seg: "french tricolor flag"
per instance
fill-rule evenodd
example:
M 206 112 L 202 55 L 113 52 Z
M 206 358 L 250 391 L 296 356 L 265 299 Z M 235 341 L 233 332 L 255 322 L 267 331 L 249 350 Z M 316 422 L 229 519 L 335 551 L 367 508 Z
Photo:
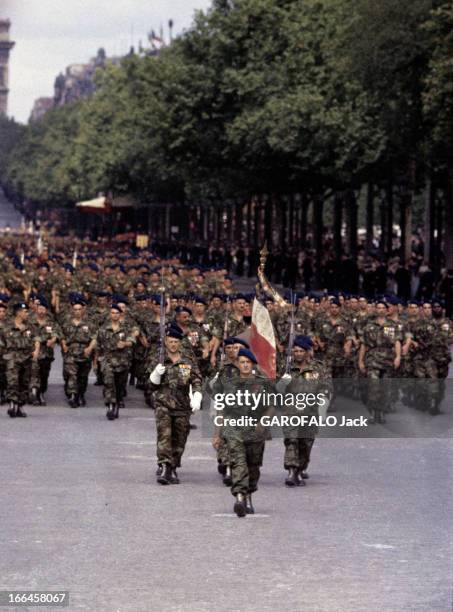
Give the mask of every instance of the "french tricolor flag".
M 272 379 L 276 379 L 276 342 L 273 327 L 269 313 L 265 307 L 255 298 L 253 303 L 252 314 L 252 319 L 250 337 L 250 346 L 252 351 L 257 358 L 258 364 L 265 375 Z

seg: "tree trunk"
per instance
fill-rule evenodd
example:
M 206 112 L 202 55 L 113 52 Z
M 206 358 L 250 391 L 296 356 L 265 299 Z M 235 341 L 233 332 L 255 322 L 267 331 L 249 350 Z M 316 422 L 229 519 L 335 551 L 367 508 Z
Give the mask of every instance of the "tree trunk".
M 264 228 L 265 240 L 267 243 L 269 251 L 272 251 L 273 247 L 273 234 L 272 230 L 273 210 L 273 202 L 272 198 L 266 197 L 265 200 L 265 207 L 264 212 L 265 216 L 264 223 Z
M 444 249 L 447 269 L 453 269 L 453 168 L 450 168 L 448 176 L 448 182 L 445 201 L 445 220 Z
M 386 220 L 386 229 L 385 236 L 386 238 L 383 251 L 390 255 L 393 249 L 393 219 L 394 199 L 393 178 L 390 178 L 386 190 L 387 201 Z
M 242 243 L 243 216 L 243 205 L 242 201 L 238 201 L 235 206 L 235 218 L 234 237 L 234 241 L 238 243 Z
M 374 184 L 370 181 L 367 187 L 367 195 L 366 218 L 366 240 L 365 251 L 368 256 L 373 249 L 374 227 Z
M 432 177 L 428 176 L 425 194 L 425 213 L 424 218 L 425 222 L 424 241 L 424 260 L 432 265 L 434 264 L 434 238 L 435 216 L 436 191 Z
M 252 240 L 252 201 L 250 198 L 247 202 L 246 215 L 246 234 L 247 246 L 251 246 Z
M 348 189 L 346 193 L 346 200 L 348 219 L 347 230 L 347 247 L 349 255 L 354 259 L 357 255 L 357 223 L 358 209 L 357 200 L 353 189 Z
M 414 160 L 411 160 L 408 165 L 407 187 L 403 191 L 400 202 L 400 209 L 401 251 L 401 255 L 405 263 L 410 260 L 412 252 L 412 210 L 413 196 L 415 181 L 415 172 L 416 168 Z
M 255 248 L 261 248 L 260 241 L 260 228 L 261 218 L 260 220 L 261 214 L 261 201 L 257 198 L 254 203 L 254 244 Z
M 302 248 L 306 248 L 307 242 L 307 234 L 308 218 L 309 200 L 307 195 L 303 192 L 301 200 L 301 211 L 300 234 L 300 244 Z
M 322 274 L 322 266 L 323 244 L 323 216 L 324 202 L 321 196 L 315 196 L 313 199 L 313 209 L 314 231 L 315 261 L 316 270 L 315 271 L 315 279 L 317 288 L 321 288 Z
M 333 230 L 334 252 L 337 261 L 341 261 L 342 249 L 342 237 L 341 232 L 342 228 L 343 206 L 343 196 L 341 192 L 336 192 L 334 196 L 334 209 Z
M 288 243 L 291 248 L 294 243 L 294 193 L 290 193 L 288 201 Z
M 277 212 L 280 218 L 279 246 L 283 248 L 288 247 L 288 226 L 287 221 L 288 207 L 288 203 L 286 197 L 282 197 L 281 201 L 280 206 L 276 205 Z

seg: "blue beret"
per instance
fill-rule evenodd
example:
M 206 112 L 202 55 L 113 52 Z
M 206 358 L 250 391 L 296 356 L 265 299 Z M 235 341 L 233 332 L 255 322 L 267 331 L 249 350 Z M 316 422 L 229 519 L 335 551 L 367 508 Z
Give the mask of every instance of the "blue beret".
M 13 311 L 16 312 L 20 310 L 28 310 L 28 305 L 24 302 L 18 302 L 13 305 Z
M 121 313 L 122 312 L 121 309 L 117 303 L 112 303 L 110 307 L 111 310 L 115 310 Z
M 144 301 L 149 298 L 147 294 L 137 294 L 139 295 L 135 295 L 134 298 L 136 302 L 143 301 Z
M 236 337 L 231 337 L 231 339 L 233 342 L 233 344 L 239 344 L 243 346 L 244 348 L 249 349 L 250 347 L 248 343 L 244 340 L 240 338 Z
M 166 332 L 166 337 L 175 338 L 179 340 L 182 340 L 183 336 L 183 334 L 173 327 L 169 327 Z
M 407 306 L 412 305 L 420 306 L 418 305 L 420 305 L 418 301 L 414 299 L 409 299 L 407 302 Z
M 111 296 L 111 294 L 109 292 L 105 291 L 99 291 L 98 293 L 97 291 L 97 296 L 100 297 L 106 297 L 106 298 Z
M 241 348 L 238 352 L 238 358 L 241 357 L 245 357 L 251 361 L 256 364 L 258 363 L 256 358 L 254 354 L 249 349 L 245 348 Z
M 341 306 L 340 300 L 339 302 L 338 298 L 334 298 L 330 300 L 330 304 L 333 305 L 335 305 L 339 307 Z
M 77 305 L 87 306 L 87 302 L 82 298 L 76 298 L 70 301 L 72 306 Z
M 302 335 L 296 337 L 294 342 L 294 346 L 300 348 L 304 350 L 309 350 L 313 347 L 313 343 L 312 339 L 308 336 L 304 336 Z
M 129 303 L 127 298 L 124 295 L 120 294 L 113 294 L 112 296 L 112 300 L 117 303 L 123 303 L 127 305 Z
M 190 315 L 192 315 L 192 313 L 191 309 L 185 306 L 180 306 L 182 305 L 175 307 L 175 312 L 178 313 L 185 312 L 189 314 Z
M 40 296 L 42 297 L 38 297 L 38 301 L 40 306 L 42 306 L 46 308 L 49 308 L 49 306 L 48 302 L 45 297 Z
M 37 267 L 38 268 L 45 268 L 49 270 L 49 265 L 45 262 L 40 262 Z
M 92 262 L 88 263 L 87 267 L 93 271 L 96 272 L 100 271 L 99 270 L 99 268 L 96 263 Z
M 246 298 L 244 294 L 242 293 L 237 293 L 231 298 L 234 300 L 238 300 L 242 299 L 245 300 Z
M 74 267 L 69 263 L 65 263 L 63 267 L 66 271 L 71 271 L 69 272 L 74 273 Z
M 207 302 L 203 297 L 199 296 L 194 296 L 194 297 L 193 301 L 198 304 L 202 304 L 206 306 L 207 306 Z
M 397 297 L 392 295 L 388 296 L 386 298 L 387 303 L 391 305 L 396 305 L 401 304 L 401 300 Z
M 7 303 L 10 299 L 10 298 L 7 294 L 1 293 L 0 294 L 0 302 L 4 302 Z

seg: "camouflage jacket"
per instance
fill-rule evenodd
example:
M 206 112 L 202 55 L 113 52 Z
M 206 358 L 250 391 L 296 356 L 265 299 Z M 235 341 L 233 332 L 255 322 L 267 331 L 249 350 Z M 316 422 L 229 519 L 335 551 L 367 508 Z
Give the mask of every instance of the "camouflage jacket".
M 201 392 L 202 384 L 202 378 L 197 365 L 192 361 L 181 354 L 179 360 L 174 363 L 166 354 L 163 365 L 167 368 L 158 386 L 150 382 L 156 407 L 156 408 L 163 407 L 173 413 L 191 413 L 189 393 L 191 384 L 193 393 L 197 391 Z M 149 371 L 152 372 L 158 363 L 158 357 L 154 355 L 154 359 L 149 363 Z
M 66 319 L 62 326 L 62 338 L 66 343 L 68 347 L 68 353 L 65 354 L 79 361 L 84 361 L 88 358 L 84 355 L 84 351 L 96 336 L 96 327 L 91 321 L 83 319 L 81 321 L 77 326 L 72 319 Z
M 394 322 L 387 319 L 382 326 L 375 320 L 371 320 L 364 326 L 360 335 L 360 339 L 366 348 L 365 359 L 365 367 L 372 368 L 384 369 L 393 367 L 393 362 L 395 358 L 395 346 L 397 341 L 401 341 L 397 325 Z
M 11 324 L 5 325 L 1 331 L 0 344 L 3 350 L 3 359 L 7 361 L 15 361 L 20 363 L 31 358 L 33 352 L 35 347 L 35 343 L 41 339 L 36 335 L 32 325 L 25 323 L 23 330 L 18 328 L 13 321 Z
M 120 370 L 128 369 L 132 358 L 132 347 L 120 349 L 117 345 L 119 341 L 130 342 L 134 345 L 136 341 L 131 329 L 126 325 L 120 323 L 118 329 L 113 329 L 111 321 L 100 328 L 96 335 L 96 346 L 100 363 L 108 363 L 113 369 Z
M 55 337 L 59 342 L 62 333 L 59 325 L 49 317 L 44 323 L 41 323 L 37 320 L 33 321 L 33 330 L 36 336 L 40 338 L 40 348 L 39 359 L 54 359 L 54 348 L 47 346 L 47 342 Z

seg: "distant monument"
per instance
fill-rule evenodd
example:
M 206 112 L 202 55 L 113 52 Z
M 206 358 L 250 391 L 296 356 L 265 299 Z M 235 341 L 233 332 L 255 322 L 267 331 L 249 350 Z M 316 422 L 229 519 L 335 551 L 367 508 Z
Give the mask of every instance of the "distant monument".
M 15 43 L 9 40 L 9 32 L 11 24 L 9 20 L 0 19 L 0 115 L 2 114 L 6 115 L 9 89 L 8 88 L 8 67 L 10 50 L 12 49 Z

